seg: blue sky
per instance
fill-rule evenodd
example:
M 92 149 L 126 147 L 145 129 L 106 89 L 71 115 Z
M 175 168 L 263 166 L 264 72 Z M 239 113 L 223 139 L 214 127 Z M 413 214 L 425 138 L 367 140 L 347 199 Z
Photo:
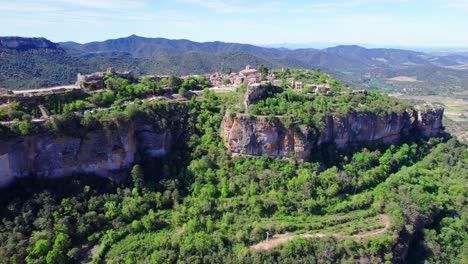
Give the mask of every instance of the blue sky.
M 223 41 L 260 44 L 291 43 L 316 43 L 367 44 L 379 46 L 438 47 L 468 47 L 468 0 L 339 0 L 323 1 L 307 0 L 271 1 L 257 0 L 173 0 L 169 1 L 129 0 L 26 0 L 10 1 L 0 0 L 0 36 L 43 36 L 54 41 L 71 41 L 83 42 L 128 36 L 134 34 L 149 37 L 163 37 L 177 39 L 190 39 L 196 41 Z

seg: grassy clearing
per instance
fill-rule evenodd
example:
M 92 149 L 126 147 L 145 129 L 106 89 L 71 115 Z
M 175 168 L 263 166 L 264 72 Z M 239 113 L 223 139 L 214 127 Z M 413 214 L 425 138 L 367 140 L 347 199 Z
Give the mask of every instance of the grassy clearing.
M 297 234 L 301 234 L 306 232 L 311 233 L 338 233 L 346 235 L 352 235 L 359 233 L 370 231 L 382 228 L 382 224 L 379 215 L 370 210 L 359 210 L 350 212 L 346 214 L 340 214 L 325 216 L 288 216 L 273 218 L 261 219 L 259 222 L 266 228 L 270 227 L 274 230 L 283 230 Z
M 446 106 L 448 110 L 452 111 L 463 112 L 468 112 L 468 104 L 459 104 L 451 102 L 443 102 L 444 106 Z

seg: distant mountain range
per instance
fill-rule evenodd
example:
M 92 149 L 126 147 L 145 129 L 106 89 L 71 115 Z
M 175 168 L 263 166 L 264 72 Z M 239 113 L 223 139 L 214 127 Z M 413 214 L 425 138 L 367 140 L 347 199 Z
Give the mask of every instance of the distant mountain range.
M 207 42 L 201 43 L 188 40 L 174 40 L 162 38 L 146 38 L 133 35 L 128 37 L 103 41 L 104 42 L 92 42 L 84 44 L 80 44 L 73 42 L 58 43 L 71 54 L 75 54 L 83 56 L 111 56 L 118 54 L 129 56 L 136 58 L 161 56 L 162 55 L 182 55 L 195 52 L 200 53 L 219 53 L 236 52 L 245 53 L 264 58 L 275 59 L 285 59 L 289 58 L 304 62 L 308 64 L 330 68 L 348 68 L 348 65 L 358 65 L 361 67 L 380 67 L 384 66 L 395 67 L 404 67 L 418 65 L 450 66 L 464 64 L 468 64 L 468 58 L 460 55 L 446 55 L 436 56 L 420 52 L 397 49 L 368 49 L 358 46 L 353 45 L 341 46 L 319 50 L 315 49 L 299 49 L 293 50 L 277 48 L 268 48 L 245 44 L 218 42 Z
M 103 41 L 104 42 L 92 42 L 84 44 L 80 44 L 72 42 L 58 43 L 71 53 L 80 54 L 96 54 L 117 52 L 126 54 L 133 57 L 151 57 L 165 55 L 181 55 L 193 52 L 206 53 L 215 53 L 238 52 L 247 53 L 262 57 L 271 57 L 280 56 L 282 52 L 278 49 L 258 47 L 253 45 L 219 42 L 209 42 L 201 43 L 188 40 L 173 40 L 162 38 L 146 38 L 133 35 L 128 37 Z
M 140 74 L 197 74 L 221 70 L 240 70 L 245 64 L 264 64 L 271 68 L 279 69 L 286 67 L 320 69 L 337 75 L 352 86 L 389 91 L 404 91 L 412 93 L 457 92 L 466 90 L 468 82 L 468 55 L 464 53 L 445 53 L 437 55 L 414 51 L 398 49 L 369 49 L 353 45 L 339 46 L 323 49 L 299 49 L 269 48 L 246 44 L 218 42 L 207 42 L 201 43 L 188 40 L 175 40 L 160 38 L 146 38 L 133 35 L 128 37 L 84 44 L 72 42 L 53 43 L 43 38 L 0 37 L 0 86 L 11 88 L 29 88 L 44 85 L 53 85 L 72 82 L 77 72 L 85 73 L 106 68 L 112 66 L 120 70 L 134 69 Z M 440 82 L 430 77 L 435 75 L 440 77 Z M 403 76 L 411 78 L 397 78 Z

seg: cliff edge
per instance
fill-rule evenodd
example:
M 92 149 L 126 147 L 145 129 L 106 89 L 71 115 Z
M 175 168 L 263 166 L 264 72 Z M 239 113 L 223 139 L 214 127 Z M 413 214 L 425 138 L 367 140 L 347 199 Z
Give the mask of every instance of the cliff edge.
M 294 154 L 297 160 L 302 161 L 308 160 L 312 151 L 324 144 L 335 144 L 339 148 L 350 146 L 363 145 L 381 141 L 386 144 L 397 143 L 405 137 L 410 135 L 427 137 L 433 137 L 441 135 L 443 131 L 442 121 L 444 109 L 436 106 L 426 107 L 407 108 L 402 114 L 393 113 L 382 116 L 370 112 L 364 113 L 349 112 L 345 115 L 333 115 L 327 116 L 323 119 L 324 127 L 317 132 L 309 128 L 302 128 L 298 126 L 286 127 L 282 117 L 271 118 L 262 116 L 256 116 L 250 117 L 243 114 L 232 115 L 226 112 L 222 124 L 222 136 L 228 149 L 234 153 L 250 155 L 267 155 L 271 157 L 290 157 Z
M 0 140 L 0 187 L 8 184 L 18 177 L 34 176 L 51 178 L 68 176 L 78 173 L 91 173 L 101 176 L 119 178 L 125 175 L 126 171 L 141 157 L 145 155 L 153 157 L 165 156 L 172 144 L 172 131 L 169 129 L 161 131 L 156 131 L 153 126 L 137 122 L 131 122 L 120 126 L 116 125 L 112 128 L 90 131 L 81 136 L 75 136 L 59 135 L 51 133 L 34 135 L 6 140 Z

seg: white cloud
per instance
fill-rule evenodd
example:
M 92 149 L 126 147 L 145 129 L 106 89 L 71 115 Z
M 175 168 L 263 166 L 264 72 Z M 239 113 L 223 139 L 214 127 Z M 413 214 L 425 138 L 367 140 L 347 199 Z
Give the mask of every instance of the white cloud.
M 26 2 L 20 5 L 20 4 L 14 2 L 8 1 L 2 1 L 0 0 L 0 11 L 18 12 L 21 13 L 42 12 L 59 11 L 63 9 L 55 6 L 50 6 L 42 4 L 38 4 L 37 2 Z
M 258 1 L 234 0 L 177 0 L 178 2 L 195 5 L 211 10 L 217 13 L 232 14 L 237 14 L 268 13 L 279 13 L 283 12 L 294 13 L 321 13 L 326 12 L 347 11 L 348 8 L 373 5 L 380 5 L 384 3 L 391 3 L 393 4 L 406 3 L 411 0 L 346 0 L 324 1 L 310 1 L 306 3 L 294 4 L 293 1 Z
M 144 13 L 137 13 L 121 14 L 105 13 L 89 11 L 67 11 L 60 14 L 54 14 L 54 16 L 62 19 L 84 21 L 92 19 L 97 21 L 101 19 L 104 19 L 112 21 L 126 21 L 130 20 L 135 21 L 150 21 L 154 18 L 150 14 Z
M 3 23 L 12 23 L 20 27 L 27 27 L 32 28 L 40 24 L 56 27 L 67 25 L 71 27 L 75 25 L 109 25 L 117 24 L 116 28 L 126 25 L 155 25 L 174 24 L 187 26 L 193 24 L 192 19 L 184 13 L 177 10 L 157 10 L 146 8 L 144 0 L 129 1 L 131 0 L 99 0 L 94 1 L 90 0 L 44 0 L 39 3 L 32 0 L 24 0 L 19 4 L 5 0 L 0 0 L 0 20 Z M 0 32 L 9 32 L 5 29 Z
M 216 12 L 223 13 L 236 13 L 241 11 L 242 10 L 242 6 L 237 3 L 231 2 L 233 1 L 213 0 L 179 0 L 182 2 L 190 4 L 198 5 L 205 8 L 210 9 Z
M 141 0 L 52 0 L 51 2 L 57 3 L 77 6 L 89 8 L 104 9 L 139 9 L 145 7 L 145 2 Z
M 411 0 L 338 0 L 336 1 L 329 1 L 325 2 L 319 1 L 312 1 L 302 6 L 293 8 L 287 11 L 298 13 L 324 13 L 326 12 L 331 13 L 340 11 L 345 12 L 352 8 L 357 8 L 375 6 L 380 6 L 384 4 L 391 4 L 393 5 L 407 3 Z
M 40 3 L 31 1 L 24 1 L 20 4 L 10 1 L 0 0 L 0 12 L 4 13 L 3 18 L 10 14 L 14 14 L 15 17 L 23 17 L 28 16 L 28 20 L 56 22 L 60 20 L 63 22 L 68 21 L 76 21 L 81 22 L 89 20 L 97 20 L 102 19 L 120 21 L 149 21 L 153 19 L 154 15 L 145 11 L 145 2 L 142 0 L 129 1 L 131 0 L 45 0 Z M 11 15 L 7 18 L 11 20 Z
M 232 14 L 240 14 L 263 13 L 261 12 L 268 13 L 278 12 L 285 9 L 285 5 L 279 1 L 271 1 L 267 2 L 255 3 L 253 1 L 227 0 L 178 0 L 178 2 L 188 4 L 197 5 L 201 7 L 209 9 L 217 13 Z
M 464 9 L 468 10 L 468 0 L 452 0 L 448 1 L 448 6 L 452 8 L 463 9 Z
M 91 9 L 98 10 L 111 10 L 128 11 L 143 10 L 146 5 L 143 0 L 45 0 L 40 2 L 38 1 L 21 1 L 21 3 L 10 1 L 0 0 L 0 11 L 5 11 L 21 13 L 44 13 L 57 12 L 57 13 L 68 10 L 82 10 L 86 9 L 91 10 Z

